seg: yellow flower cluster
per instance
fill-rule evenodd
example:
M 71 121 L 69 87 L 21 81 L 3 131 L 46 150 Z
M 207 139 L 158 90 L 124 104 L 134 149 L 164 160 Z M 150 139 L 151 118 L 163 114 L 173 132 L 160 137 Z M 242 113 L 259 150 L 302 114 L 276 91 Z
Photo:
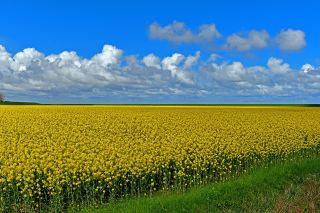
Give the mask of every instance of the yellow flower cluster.
M 253 107 L 157 106 L 0 106 L 0 192 L 3 197 L 8 190 L 16 190 L 20 196 L 36 199 L 49 199 L 53 196 L 70 192 L 76 194 L 96 192 L 105 198 L 130 193 L 143 193 L 166 188 L 175 185 L 182 186 L 210 179 L 218 179 L 224 175 L 242 170 L 257 160 L 280 158 L 302 150 L 320 147 L 320 108 L 286 107 Z

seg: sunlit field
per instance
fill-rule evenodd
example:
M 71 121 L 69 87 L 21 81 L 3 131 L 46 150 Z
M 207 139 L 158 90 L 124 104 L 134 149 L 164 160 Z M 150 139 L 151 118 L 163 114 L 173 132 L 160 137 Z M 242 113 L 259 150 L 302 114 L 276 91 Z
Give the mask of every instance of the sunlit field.
M 134 196 L 150 195 L 156 191 L 183 188 L 220 180 L 242 173 L 260 163 L 277 161 L 295 156 L 306 156 L 313 151 L 317 152 L 320 147 L 320 108 L 292 107 L 230 107 L 192 106 L 0 106 L 0 204 L 2 209 L 11 208 L 22 208 L 24 203 L 35 208 L 46 208 L 46 206 L 66 206 L 86 202 L 102 203 L 129 195 Z

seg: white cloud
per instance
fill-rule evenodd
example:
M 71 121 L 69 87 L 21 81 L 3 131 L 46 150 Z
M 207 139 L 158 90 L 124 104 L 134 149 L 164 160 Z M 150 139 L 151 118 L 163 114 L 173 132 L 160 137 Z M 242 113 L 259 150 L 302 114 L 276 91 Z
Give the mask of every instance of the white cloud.
M 220 38 L 221 36 L 221 35 L 217 29 L 216 25 L 214 24 L 204 24 L 199 27 L 199 31 L 197 35 L 195 37 L 195 41 L 201 42 L 206 41 L 204 42 L 209 42 L 213 40 L 213 39 Z
M 0 72 L 1 70 L 3 71 L 8 69 L 10 65 L 12 59 L 11 56 L 6 50 L 4 46 L 0 45 Z
M 11 64 L 12 69 L 20 72 L 25 71 L 28 69 L 26 68 L 32 64 L 38 64 L 43 60 L 44 56 L 43 54 L 33 48 L 26 48 L 28 49 L 24 49 L 22 52 L 18 52 L 13 58 L 13 62 Z
M 185 56 L 179 53 L 175 53 L 171 56 L 167 57 L 163 59 L 162 64 L 164 68 L 164 69 L 171 70 L 176 70 L 178 66 L 185 58 Z
M 295 30 L 290 29 L 286 30 L 283 30 L 279 33 L 273 38 L 270 37 L 269 33 L 265 30 L 258 31 L 253 29 L 246 34 L 242 33 L 235 33 L 227 37 L 225 44 L 223 45 L 223 49 L 227 50 L 248 51 L 255 49 L 263 49 L 268 47 L 271 43 L 271 41 L 275 42 L 278 48 L 282 51 L 297 51 L 303 49 L 306 45 L 306 39 L 305 32 L 301 30 Z
M 96 55 L 92 58 L 92 62 L 95 62 L 105 67 L 116 64 L 118 64 L 121 57 L 123 53 L 123 51 L 111 45 L 104 45 L 102 52 Z
M 315 68 L 315 67 L 310 64 L 304 64 L 301 68 L 301 69 L 304 73 L 308 73 L 316 69 Z
M 245 33 L 234 33 L 228 36 L 220 42 L 218 44 L 220 45 L 215 44 L 216 40 L 222 37 L 215 24 L 208 24 L 200 25 L 196 31 L 192 30 L 183 22 L 174 21 L 170 24 L 162 26 L 156 22 L 151 24 L 149 27 L 149 35 L 151 39 L 166 40 L 166 41 L 178 44 L 186 43 L 201 44 L 209 45 L 211 49 L 213 47 L 227 51 L 230 50 L 234 50 L 242 52 L 247 51 L 265 49 L 275 43 L 277 48 L 278 48 L 282 51 L 297 51 L 306 47 L 306 36 L 304 31 L 291 29 L 283 30 L 273 37 L 265 30 L 250 30 Z
M 150 55 L 145 56 L 142 61 L 143 61 L 144 65 L 148 67 L 152 67 L 154 68 L 161 69 L 161 62 L 160 58 L 159 58 L 153 54 L 148 54 Z
M 197 51 L 195 56 L 188 56 L 185 61 L 184 64 L 184 69 L 188 69 L 190 68 L 197 63 L 200 58 L 200 51 Z
M 76 52 L 72 51 L 72 52 L 65 51 L 57 55 L 50 55 L 45 58 L 50 62 L 48 63 L 56 63 L 59 67 L 63 67 L 68 65 L 70 66 L 74 65 L 78 67 L 81 67 L 81 60 L 79 56 L 78 56 Z
M 201 81 L 197 83 L 201 85 L 204 90 L 209 91 L 217 96 L 222 96 L 226 97 L 233 96 L 253 96 L 257 97 L 266 96 L 282 97 L 286 96 L 301 96 L 320 95 L 320 71 L 314 70 L 306 74 L 300 72 L 300 70 L 293 70 L 290 66 L 281 59 L 271 57 L 268 61 L 266 66 L 258 66 L 246 67 L 240 62 L 234 62 L 228 63 L 224 62 L 220 63 L 213 62 L 204 66 L 200 71 L 202 76 Z M 313 67 L 311 64 L 304 67 Z
M 273 57 L 269 58 L 269 59 L 267 64 L 271 72 L 277 74 L 283 74 L 287 73 L 291 71 L 290 66 L 289 64 L 285 63 L 284 63 L 282 59 L 279 59 Z
M 233 34 L 227 38 L 226 45 L 225 45 L 227 49 L 234 49 L 238 51 L 246 51 L 254 49 L 260 49 L 265 48 L 267 47 L 269 43 L 270 37 L 267 31 L 264 30 L 260 31 L 255 30 L 251 30 L 248 34 L 247 36 L 242 36 L 238 34 Z
M 53 97 L 57 95 L 68 97 L 110 97 L 111 99 L 121 97 L 142 98 L 166 96 L 183 96 L 190 97 L 209 96 L 213 97 L 218 96 L 226 97 L 231 96 L 265 96 L 269 95 L 278 96 L 309 94 L 320 95 L 320 71 L 311 64 L 304 64 L 301 69 L 295 70 L 281 59 L 271 57 L 265 66 L 246 66 L 240 61 L 223 62 L 207 59 L 201 60 L 200 51 L 192 55 L 185 55 L 178 53 L 162 58 L 152 54 L 140 58 L 136 56 L 125 56 L 123 50 L 110 45 L 105 45 L 102 51 L 91 58 L 83 58 L 73 51 L 69 52 L 65 51 L 59 54 L 46 55 L 32 48 L 28 48 L 12 56 L 4 47 L 0 45 L 0 90 L 4 90 L 7 95 L 14 94 L 32 97 L 41 95 Z
M 133 55 L 128 55 L 130 56 L 126 56 L 124 59 L 125 63 L 126 61 L 129 66 L 131 65 L 135 66 L 139 66 L 139 60 L 137 56 Z
M 162 26 L 157 23 L 152 23 L 149 27 L 149 34 L 152 39 L 166 40 L 170 42 L 177 43 L 194 43 L 211 42 L 215 39 L 221 37 L 221 35 L 214 24 L 209 24 L 201 25 L 198 30 L 198 32 L 193 32 L 187 27 L 185 23 L 175 21 L 170 24 L 165 26 Z
M 98 92 L 101 96 L 101 91 L 105 91 L 105 95 L 120 94 L 141 96 L 146 94 L 163 93 L 170 93 L 169 87 L 176 85 L 177 89 L 184 85 L 193 83 L 192 76 L 188 70 L 200 58 L 200 52 L 193 56 L 186 56 L 177 53 L 162 60 L 153 54 L 147 55 L 141 60 L 134 56 L 123 57 L 123 50 L 110 45 L 105 45 L 101 53 L 96 54 L 90 59 L 79 57 L 75 51 L 65 51 L 59 54 L 49 55 L 46 56 L 33 48 L 27 48 L 11 57 L 4 47 L 0 45 L 0 90 L 30 93 L 52 94 L 56 93 L 65 94 L 89 94 L 93 95 Z
M 288 30 L 283 30 L 278 34 L 276 38 L 276 42 L 279 48 L 284 51 L 297 51 L 303 49 L 306 45 L 305 32 L 301 30 L 286 29 Z
M 233 63 L 229 64 L 224 63 L 219 65 L 219 64 L 212 63 L 212 67 L 214 71 L 214 75 L 215 79 L 220 80 L 224 80 L 228 81 L 237 82 L 244 81 L 245 76 L 247 73 L 247 71 L 241 62 L 231 62 Z
M 171 56 L 167 57 L 162 60 L 162 65 L 163 69 L 168 70 L 170 71 L 173 77 L 175 77 L 183 82 L 188 84 L 192 84 L 193 82 L 189 73 L 179 67 L 180 63 L 185 60 L 185 56 L 181 54 L 177 53 L 175 53 Z

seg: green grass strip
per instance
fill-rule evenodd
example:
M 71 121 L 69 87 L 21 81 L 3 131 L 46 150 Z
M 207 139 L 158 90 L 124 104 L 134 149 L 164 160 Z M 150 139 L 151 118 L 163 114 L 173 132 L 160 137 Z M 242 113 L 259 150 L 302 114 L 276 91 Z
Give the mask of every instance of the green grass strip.
M 236 178 L 234 178 L 224 182 L 214 183 L 205 186 L 193 188 L 184 193 L 180 192 L 162 192 L 162 194 L 155 195 L 151 197 L 131 198 L 112 202 L 99 209 L 93 208 L 82 209 L 83 212 L 249 212 L 272 212 L 279 196 L 284 192 L 289 185 L 302 185 L 311 174 L 320 179 L 320 156 L 309 159 L 302 159 L 271 166 L 270 168 L 260 168 Z

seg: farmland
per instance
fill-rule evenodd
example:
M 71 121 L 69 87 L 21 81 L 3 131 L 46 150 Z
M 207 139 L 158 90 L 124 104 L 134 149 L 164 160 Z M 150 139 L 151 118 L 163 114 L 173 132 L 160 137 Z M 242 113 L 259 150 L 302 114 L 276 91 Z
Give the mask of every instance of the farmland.
M 38 106 L 0 106 L 0 205 L 2 209 L 11 208 L 21 208 L 24 204 L 42 209 L 49 205 L 66 207 L 75 203 L 92 202 L 101 203 L 127 196 L 141 196 L 153 194 L 154 192 L 179 188 L 183 189 L 193 186 L 223 180 L 231 176 L 240 174 L 264 162 L 276 162 L 296 156 L 306 157 L 311 152 L 318 152 L 320 147 L 320 108 L 257 106 L 248 107 L 234 106 L 76 106 Z

